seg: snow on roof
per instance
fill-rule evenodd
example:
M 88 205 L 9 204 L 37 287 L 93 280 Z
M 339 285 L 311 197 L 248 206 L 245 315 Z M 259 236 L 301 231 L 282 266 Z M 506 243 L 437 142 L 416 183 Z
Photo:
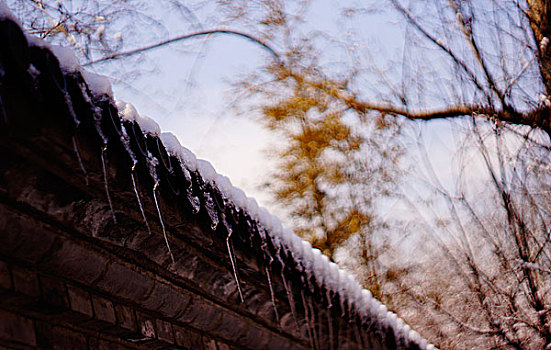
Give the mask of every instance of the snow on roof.
M 145 134 L 160 138 L 168 154 L 179 159 L 184 175 L 190 180 L 190 172 L 198 173 L 204 182 L 217 189 L 223 196 L 226 203 L 231 203 L 237 210 L 248 213 L 266 232 L 266 238 L 270 239 L 277 251 L 283 251 L 291 255 L 298 265 L 302 266 L 306 274 L 335 295 L 339 295 L 344 310 L 345 302 L 349 310 L 353 308 L 363 317 L 377 320 L 382 324 L 394 330 L 395 335 L 409 342 L 415 343 L 422 349 L 436 349 L 395 314 L 387 310 L 386 306 L 374 298 L 369 290 L 363 289 L 350 273 L 341 269 L 318 250 L 296 235 L 291 229 L 284 227 L 279 219 L 264 208 L 259 206 L 254 198 L 248 198 L 242 190 L 233 186 L 228 178 L 217 173 L 212 165 L 206 160 L 197 159 L 191 151 L 181 145 L 176 136 L 170 133 L 162 132 L 158 124 L 152 119 L 139 114 L 131 104 L 121 101 L 115 101 L 121 120 L 138 124 Z M 80 65 L 72 50 L 64 47 L 54 46 L 34 37 L 27 37 L 30 45 L 49 49 L 59 60 L 62 71 L 66 74 L 80 72 L 86 82 L 91 93 L 98 97 L 106 95 L 113 98 L 112 88 L 107 78 L 85 71 Z M 2 0 L 0 0 L 0 19 L 9 19 L 19 24 Z
M 85 80 L 91 93 L 95 96 L 100 96 L 105 95 L 114 98 L 112 90 L 111 84 L 108 78 L 102 75 L 94 73 L 88 70 L 82 68 L 73 50 L 70 48 L 51 44 L 32 35 L 27 35 L 27 40 L 31 46 L 43 48 L 50 50 L 56 57 L 58 59 L 61 71 L 65 74 L 81 73 Z M 2 10 L 1 1 L 0 3 L 0 19 Z

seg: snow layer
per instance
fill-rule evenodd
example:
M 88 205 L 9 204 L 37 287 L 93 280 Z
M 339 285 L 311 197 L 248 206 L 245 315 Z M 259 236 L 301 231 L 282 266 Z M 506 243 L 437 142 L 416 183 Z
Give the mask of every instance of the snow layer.
M 106 76 L 96 74 L 86 70 L 82 70 L 82 74 L 92 94 L 96 96 L 100 96 L 105 95 L 113 98 L 113 94 L 111 85 L 109 80 Z
M 138 123 L 143 132 L 155 136 L 161 136 L 161 130 L 158 124 L 152 119 L 144 115 L 138 114 L 134 106 L 130 104 L 120 100 L 116 101 L 116 105 L 119 112 L 119 116 L 124 120 Z
M 63 73 L 72 73 L 80 71 L 81 67 L 75 54 L 74 55 L 74 51 L 69 48 L 61 46 L 54 45 L 50 45 L 49 49 L 54 53 L 60 64 L 60 67 Z
M 27 39 L 30 45 L 33 46 L 48 49 L 55 55 L 59 62 L 60 68 L 64 74 L 72 74 L 80 72 L 92 94 L 97 97 L 104 96 L 114 97 L 110 81 L 106 76 L 100 75 L 84 69 L 81 66 L 73 50 L 67 47 L 52 45 L 45 41 L 34 36 L 28 35 Z
M 135 108 L 130 104 L 118 100 L 116 103 L 121 119 L 138 123 L 143 131 L 147 134 L 160 137 L 168 153 L 180 159 L 185 174 L 191 171 L 198 171 L 203 180 L 220 190 L 226 200 L 233 203 L 238 210 L 245 211 L 269 232 L 269 237 L 273 242 L 278 250 L 282 249 L 290 252 L 296 260 L 304 266 L 306 272 L 314 275 L 316 281 L 325 284 L 328 289 L 341 295 L 341 300 L 347 303 L 348 308 L 354 307 L 369 318 L 378 318 L 381 323 L 394 329 L 396 334 L 403 338 L 416 343 L 422 348 L 430 350 L 435 349 L 433 345 L 429 344 L 394 313 L 388 311 L 385 305 L 376 300 L 368 290 L 363 289 L 348 272 L 340 269 L 318 250 L 312 248 L 310 244 L 296 236 L 292 230 L 283 227 L 279 219 L 257 204 L 255 200 L 247 197 L 243 191 L 233 186 L 227 177 L 217 174 L 214 168 L 207 160 L 197 160 L 193 153 L 181 145 L 172 133 L 162 133 L 158 124 L 150 118 L 138 114 Z M 56 56 L 64 73 L 70 73 L 81 72 L 89 87 L 91 92 L 96 95 L 106 95 L 113 97 L 111 86 L 107 78 L 83 70 L 73 52 L 69 49 L 63 47 L 51 45 L 37 38 L 28 37 L 29 43 L 34 46 L 49 48 Z M 19 24 L 15 17 L 9 10 L 4 1 L 0 0 L 0 19 L 7 18 Z

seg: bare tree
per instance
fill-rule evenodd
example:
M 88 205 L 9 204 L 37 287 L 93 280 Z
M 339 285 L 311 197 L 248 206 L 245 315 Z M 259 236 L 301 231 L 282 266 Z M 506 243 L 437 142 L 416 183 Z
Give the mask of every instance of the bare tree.
M 466 135 L 465 145 L 472 146 L 462 160 L 469 158 L 471 162 L 464 162 L 454 186 L 442 183 L 431 167 L 430 162 L 425 161 L 427 176 L 425 183 L 430 191 L 424 191 L 423 196 L 433 198 L 432 212 L 426 204 L 422 206 L 415 200 L 416 208 L 430 218 L 416 229 L 427 234 L 418 249 L 430 252 L 412 272 L 394 284 L 394 291 L 400 297 L 394 299 L 397 308 L 430 339 L 443 348 L 489 348 L 542 349 L 549 345 L 551 288 L 549 276 L 551 270 L 549 225 L 551 221 L 549 209 L 551 179 L 549 175 L 549 148 L 533 142 L 524 136 L 508 132 L 501 127 L 481 125 L 473 117 L 470 131 Z M 425 158 L 427 150 L 420 147 Z

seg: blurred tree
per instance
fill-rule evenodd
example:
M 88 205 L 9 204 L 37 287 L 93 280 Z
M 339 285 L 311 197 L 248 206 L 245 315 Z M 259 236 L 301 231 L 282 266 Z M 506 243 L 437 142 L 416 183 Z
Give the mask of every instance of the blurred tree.
M 546 349 L 550 343 L 551 264 L 550 245 L 551 204 L 550 148 L 548 143 L 542 144 L 527 139 L 524 134 L 514 134 L 499 126 L 481 124 L 473 117 L 470 130 L 465 130 L 463 144 L 471 146 L 461 158 L 463 163 L 454 185 L 445 184 L 438 177 L 428 161 L 424 162 L 427 174 L 423 198 L 432 197 L 432 203 L 416 201 L 416 209 L 424 213 L 433 212 L 424 223 L 418 223 L 416 230 L 422 234 L 420 247 L 431 254 L 420 258 L 407 276 L 392 283 L 389 292 L 400 296 L 393 299 L 395 307 L 426 336 L 442 348 L 465 349 L 493 349 L 497 348 L 530 349 Z M 422 148 L 423 158 L 428 159 L 427 150 Z
M 278 59 L 267 64 L 265 72 L 258 72 L 244 79 L 238 87 L 238 91 L 247 91 L 254 101 L 260 101 L 260 122 L 279 135 L 281 141 L 271 153 L 278 160 L 276 173 L 266 182 L 266 187 L 274 196 L 275 202 L 288 214 L 296 233 L 309 241 L 331 259 L 337 261 L 338 250 L 346 246 L 355 252 L 347 254 L 349 267 L 353 265 L 360 266 L 360 278 L 377 298 L 385 299 L 383 286 L 387 268 L 380 263 L 380 257 L 388 252 L 388 240 L 379 228 L 383 225 L 376 212 L 379 198 L 390 195 L 399 176 L 398 164 L 402 150 L 397 136 L 400 132 L 399 123 L 388 121 L 384 118 L 366 119 L 364 113 L 350 107 L 339 94 L 347 88 L 347 78 L 331 79 L 324 75 L 318 59 L 321 55 L 313 42 L 303 37 L 296 37 L 295 29 L 308 4 L 302 1 L 286 3 L 282 1 L 233 1 L 220 4 L 238 23 L 242 20 L 250 25 L 249 20 L 240 18 L 252 9 L 261 28 L 255 33 L 259 38 L 281 48 Z
M 276 203 L 285 208 L 291 217 L 296 233 L 309 241 L 331 259 L 335 259 L 336 251 L 353 238 L 358 245 L 357 259 L 367 271 L 364 282 L 378 298 L 382 298 L 382 269 L 377 259 L 385 251 L 386 240 L 374 235 L 381 221 L 375 215 L 376 202 L 379 197 L 389 194 L 397 177 L 397 164 L 400 154 L 400 148 L 393 137 L 400 129 L 394 124 L 368 125 L 358 119 L 358 114 L 348 109 L 342 102 L 323 89 L 315 88 L 304 82 L 302 77 L 314 72 L 303 72 L 279 78 L 278 83 L 260 87 L 249 86 L 256 94 L 263 93 L 262 101 L 278 101 L 263 106 L 261 121 L 270 129 L 278 133 L 283 141 L 273 152 L 278 162 L 278 170 L 266 185 L 274 195 Z M 282 96 L 281 90 L 289 92 Z

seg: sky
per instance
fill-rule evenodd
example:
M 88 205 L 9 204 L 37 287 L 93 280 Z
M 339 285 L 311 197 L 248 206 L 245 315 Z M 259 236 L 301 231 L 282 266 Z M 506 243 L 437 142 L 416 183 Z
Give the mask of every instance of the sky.
M 140 114 L 144 114 L 156 120 L 164 131 L 170 131 L 178 137 L 182 145 L 194 152 L 198 158 L 209 160 L 218 172 L 229 177 L 234 185 L 242 189 L 261 204 L 277 214 L 284 216 L 271 202 L 268 194 L 262 190 L 262 183 L 269 177 L 275 166 L 274 160 L 269 157 L 266 151 L 274 148 L 281 141 L 259 124 L 254 111 L 243 111 L 239 113 L 231 106 L 237 95 L 231 83 L 259 69 L 269 57 L 263 50 L 249 41 L 229 36 L 219 36 L 206 39 L 196 39 L 162 48 L 147 53 L 147 60 L 154 63 L 154 70 L 137 78 L 131 84 L 114 82 L 115 97 L 132 103 Z M 358 23 L 354 30 L 369 38 L 365 47 L 356 48 L 376 51 L 391 55 L 401 48 L 397 44 L 402 33 L 385 14 L 373 14 L 368 21 Z M 305 22 L 302 29 L 329 33 L 337 37 L 346 30 L 339 15 L 343 5 L 332 1 L 315 1 L 305 15 Z M 341 59 L 330 54 L 330 42 L 326 49 L 326 60 Z M 174 35 L 179 34 L 176 28 Z

